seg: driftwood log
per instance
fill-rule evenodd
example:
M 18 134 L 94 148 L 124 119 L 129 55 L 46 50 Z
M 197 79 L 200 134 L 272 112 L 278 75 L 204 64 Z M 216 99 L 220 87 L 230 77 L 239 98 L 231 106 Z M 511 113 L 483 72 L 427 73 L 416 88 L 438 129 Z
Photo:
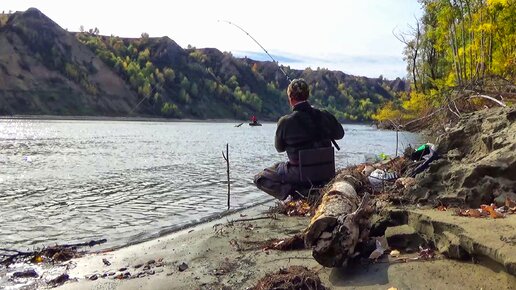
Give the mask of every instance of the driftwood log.
M 369 196 L 366 192 L 362 198 L 357 194 L 357 190 L 362 184 L 359 177 L 345 173 L 341 173 L 335 178 L 333 183 L 329 185 L 323 193 L 322 200 L 305 233 L 305 245 L 312 248 L 312 254 L 317 262 L 326 267 L 341 267 L 346 265 L 349 258 L 353 257 L 355 251 L 355 247 L 361 240 L 366 240 L 369 234 Z

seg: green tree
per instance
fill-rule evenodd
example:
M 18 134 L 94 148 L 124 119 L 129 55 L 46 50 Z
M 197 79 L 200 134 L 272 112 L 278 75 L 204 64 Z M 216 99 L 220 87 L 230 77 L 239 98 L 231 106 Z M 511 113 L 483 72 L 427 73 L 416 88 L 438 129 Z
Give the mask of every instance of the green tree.
M 174 81 L 175 77 L 175 73 L 173 69 L 168 67 L 166 67 L 163 71 L 164 76 L 167 82 L 167 83 L 172 84 Z

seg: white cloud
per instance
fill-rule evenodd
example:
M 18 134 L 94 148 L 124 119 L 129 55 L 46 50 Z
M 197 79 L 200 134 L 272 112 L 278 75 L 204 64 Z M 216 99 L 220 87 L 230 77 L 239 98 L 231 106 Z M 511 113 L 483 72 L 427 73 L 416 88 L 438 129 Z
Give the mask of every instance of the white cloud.
M 153 36 L 168 36 L 184 47 L 190 44 L 197 47 L 214 47 L 224 51 L 250 51 L 261 54 L 261 49 L 246 35 L 231 25 L 216 21 L 221 19 L 233 21 L 245 29 L 268 50 L 302 57 L 307 66 L 318 66 L 341 70 L 347 73 L 375 77 L 381 74 L 391 78 L 405 75 L 405 64 L 401 61 L 403 45 L 392 36 L 392 30 L 397 27 L 402 29 L 415 21 L 414 17 L 421 14 L 418 1 L 410 0 L 324 0 L 316 2 L 304 0 L 273 0 L 251 1 L 222 0 L 138 1 L 73 1 L 51 0 L 44 1 L 30 0 L 3 0 L 0 4 L 0 10 L 24 10 L 30 7 L 36 7 L 64 28 L 76 32 L 82 24 L 86 28 L 98 27 L 101 34 L 137 37 L 144 31 Z M 400 61 L 391 61 L 397 57 Z

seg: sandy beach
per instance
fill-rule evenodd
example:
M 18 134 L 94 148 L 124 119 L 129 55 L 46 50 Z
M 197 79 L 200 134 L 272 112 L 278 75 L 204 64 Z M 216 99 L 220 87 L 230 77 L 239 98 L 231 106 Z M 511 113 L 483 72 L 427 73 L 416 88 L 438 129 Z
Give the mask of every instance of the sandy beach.
M 289 217 L 281 215 L 270 216 L 267 212 L 272 204 L 269 203 L 207 223 L 153 240 L 114 251 L 87 255 L 71 261 L 72 268 L 68 273 L 72 279 L 57 289 L 249 289 L 266 274 L 294 265 L 304 266 L 318 274 L 324 286 L 333 289 L 388 289 L 392 287 L 399 289 L 493 289 L 494 284 L 496 289 L 516 289 L 516 277 L 506 273 L 500 265 L 479 254 L 474 261 L 459 261 L 447 259 L 442 256 L 426 261 L 398 262 L 387 254 L 377 261 L 362 260 L 343 269 L 333 269 L 320 266 L 311 256 L 311 250 L 276 251 L 264 249 L 265 240 L 289 237 L 301 232 L 308 225 L 309 217 Z M 502 220 L 475 220 L 475 224 L 466 218 L 453 216 L 448 212 L 436 212 L 452 224 L 451 228 L 462 228 L 463 237 L 473 237 L 480 234 L 479 229 L 486 227 L 496 232 L 503 228 L 507 233 L 514 233 L 516 229 L 516 215 Z M 479 248 L 497 247 L 501 245 L 502 249 L 494 254 L 513 253 L 516 248 L 514 243 L 504 243 L 494 238 L 491 242 L 481 242 Z M 427 212 L 421 211 L 419 215 L 436 214 L 434 209 Z M 436 216 L 431 216 L 435 220 L 440 221 Z M 407 257 L 412 255 L 401 253 Z

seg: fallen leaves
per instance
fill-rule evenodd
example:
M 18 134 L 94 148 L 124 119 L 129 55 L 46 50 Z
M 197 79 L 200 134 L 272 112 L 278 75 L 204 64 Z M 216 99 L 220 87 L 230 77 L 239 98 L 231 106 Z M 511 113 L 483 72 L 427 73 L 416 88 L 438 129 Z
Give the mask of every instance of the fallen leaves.
M 479 209 L 456 209 L 455 214 L 459 216 L 467 217 L 480 218 L 484 218 L 489 217 L 495 219 L 500 218 L 504 218 L 506 214 L 511 214 L 516 212 L 516 207 L 513 209 L 509 206 L 498 207 L 494 204 L 488 205 L 483 204 L 485 205 L 481 205 Z
M 496 210 L 496 206 L 493 204 L 489 206 L 487 205 L 481 205 L 482 212 L 483 211 L 484 211 L 488 213 L 491 218 L 503 218 L 504 216 L 503 214 L 497 211 Z
M 431 248 L 424 248 L 421 246 L 419 246 L 419 248 L 418 259 L 429 260 L 435 258 L 435 251 Z
M 301 199 L 301 200 L 287 202 L 284 206 L 284 213 L 288 216 L 309 216 L 311 211 L 311 208 L 309 203 L 305 200 Z
M 437 207 L 436 210 L 441 211 L 447 211 L 447 207 L 443 205 L 441 205 Z

